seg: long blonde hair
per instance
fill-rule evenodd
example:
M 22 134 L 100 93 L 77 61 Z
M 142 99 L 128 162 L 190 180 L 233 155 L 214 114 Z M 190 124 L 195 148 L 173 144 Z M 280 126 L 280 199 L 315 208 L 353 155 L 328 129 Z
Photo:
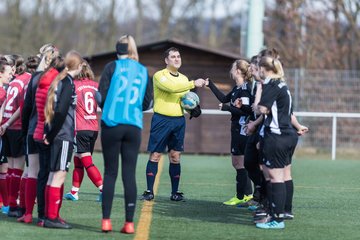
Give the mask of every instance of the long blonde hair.
M 233 75 L 233 71 L 237 70 L 241 70 L 240 71 L 243 77 L 245 82 L 251 82 L 252 78 L 252 74 L 249 68 L 250 66 L 249 62 L 243 59 L 238 59 L 233 62 L 230 72 L 230 77 L 234 80 L 235 80 L 235 76 Z
M 131 59 L 136 60 L 134 61 L 139 61 L 139 57 L 137 49 L 137 47 L 136 43 L 134 39 L 131 35 L 123 35 L 118 39 L 117 43 L 127 43 L 128 45 L 128 57 Z
M 65 58 L 65 69 L 57 75 L 53 82 L 51 84 L 48 91 L 46 104 L 45 107 L 44 111 L 45 115 L 45 123 L 50 124 L 53 119 L 54 115 L 54 106 L 56 90 L 59 82 L 64 79 L 67 75 L 69 71 L 76 70 L 79 66 L 81 64 L 85 61 L 84 60 L 81 55 L 77 52 L 73 50 L 69 52 L 68 52 Z

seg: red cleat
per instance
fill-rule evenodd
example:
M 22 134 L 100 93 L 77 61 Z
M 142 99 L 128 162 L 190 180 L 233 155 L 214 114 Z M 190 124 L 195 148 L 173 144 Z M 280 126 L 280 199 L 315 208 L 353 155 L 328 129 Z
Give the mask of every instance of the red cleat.
M 31 222 L 32 224 L 32 215 L 30 214 L 25 215 L 25 213 L 23 216 L 17 219 L 18 222 L 22 222 L 30 224 Z
M 102 232 L 107 232 L 112 231 L 112 228 L 111 219 L 102 219 Z
M 122 233 L 129 234 L 133 234 L 135 232 L 134 227 L 134 223 L 132 222 L 125 222 L 123 227 L 120 232 Z

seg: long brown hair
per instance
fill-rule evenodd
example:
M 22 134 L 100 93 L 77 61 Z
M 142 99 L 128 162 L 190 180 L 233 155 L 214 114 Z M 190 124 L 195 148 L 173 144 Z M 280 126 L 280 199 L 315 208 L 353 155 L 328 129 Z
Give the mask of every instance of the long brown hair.
M 51 84 L 48 91 L 46 104 L 44 109 L 45 115 L 45 123 L 50 124 L 54 116 L 54 105 L 56 90 L 59 82 L 64 79 L 67 75 L 69 71 L 76 70 L 84 61 L 84 60 L 81 55 L 77 52 L 73 50 L 69 52 L 68 52 L 65 58 L 65 69 L 57 75 L 57 76 Z
M 78 76 L 75 78 L 80 80 L 85 79 L 94 80 L 95 78 L 94 74 L 90 66 L 86 60 L 84 60 L 82 70 Z

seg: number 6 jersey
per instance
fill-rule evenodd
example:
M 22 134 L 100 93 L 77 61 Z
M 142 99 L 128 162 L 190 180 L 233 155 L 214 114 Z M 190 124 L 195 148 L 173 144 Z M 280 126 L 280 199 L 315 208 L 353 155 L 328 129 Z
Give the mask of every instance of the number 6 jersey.
M 86 130 L 91 131 L 98 131 L 97 104 L 95 100 L 95 94 L 98 89 L 98 83 L 92 80 L 86 79 L 82 79 L 78 80 L 74 80 L 76 96 L 77 96 L 76 112 L 75 121 L 75 130 L 78 131 Z

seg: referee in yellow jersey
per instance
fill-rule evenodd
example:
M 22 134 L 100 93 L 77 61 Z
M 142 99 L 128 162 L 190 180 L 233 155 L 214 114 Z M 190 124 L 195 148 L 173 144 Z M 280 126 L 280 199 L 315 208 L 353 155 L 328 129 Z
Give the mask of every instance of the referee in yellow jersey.
M 147 189 L 143 194 L 141 199 L 150 201 L 154 198 L 153 187 L 158 169 L 158 163 L 163 152 L 167 149 L 170 163 L 169 172 L 172 187 L 170 199 L 173 201 L 180 201 L 184 200 L 183 193 L 178 191 L 181 171 L 180 160 L 180 155 L 184 148 L 184 139 L 186 122 L 184 116 L 184 111 L 180 105 L 180 98 L 191 89 L 197 87 L 201 87 L 205 84 L 205 80 L 200 78 L 199 79 L 190 81 L 186 76 L 178 72 L 182 63 L 180 53 L 178 49 L 171 47 L 165 51 L 164 55 L 166 68 L 155 73 L 153 77 L 154 95 L 154 114 L 152 120 L 148 148 L 150 156 L 146 169 Z

